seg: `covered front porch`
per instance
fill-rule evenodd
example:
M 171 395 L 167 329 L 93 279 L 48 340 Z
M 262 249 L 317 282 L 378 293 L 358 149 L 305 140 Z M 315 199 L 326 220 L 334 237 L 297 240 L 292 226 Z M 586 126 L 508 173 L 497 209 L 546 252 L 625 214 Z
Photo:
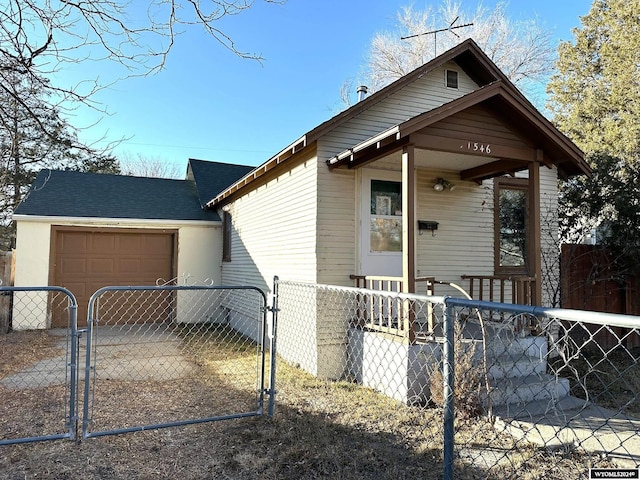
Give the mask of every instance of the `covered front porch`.
M 329 159 L 328 169 L 354 169 L 360 203 L 357 271 L 351 277 L 356 287 L 394 292 L 460 296 L 495 302 L 540 305 L 545 304 L 545 282 L 557 282 L 557 270 L 549 259 L 557 254 L 557 178 L 589 171 L 580 152 L 545 119 L 510 85 L 498 81 L 395 126 Z M 371 311 L 366 322 L 371 329 L 405 336 L 413 343 L 419 336 L 411 317 L 390 320 L 388 307 L 378 306 L 379 312 Z

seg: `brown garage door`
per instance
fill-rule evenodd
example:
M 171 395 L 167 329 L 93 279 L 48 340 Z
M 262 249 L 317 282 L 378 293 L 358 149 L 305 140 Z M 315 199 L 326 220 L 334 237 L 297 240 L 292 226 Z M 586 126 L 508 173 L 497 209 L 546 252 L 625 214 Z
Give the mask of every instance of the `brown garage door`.
M 109 285 L 155 285 L 158 278 L 168 280 L 174 277 L 174 232 L 133 231 L 129 230 L 97 231 L 77 229 L 55 229 L 51 268 L 54 273 L 52 284 L 62 286 L 74 293 L 78 302 L 78 325 L 86 325 L 87 307 L 90 296 L 101 287 Z M 52 327 L 66 327 L 66 318 L 53 314 Z

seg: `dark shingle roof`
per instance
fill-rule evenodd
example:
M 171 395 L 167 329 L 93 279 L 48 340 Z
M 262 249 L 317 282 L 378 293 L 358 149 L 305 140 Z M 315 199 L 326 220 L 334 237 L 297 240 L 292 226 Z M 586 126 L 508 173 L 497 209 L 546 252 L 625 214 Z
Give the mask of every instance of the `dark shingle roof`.
M 203 209 L 199 200 L 198 191 L 194 182 L 189 180 L 175 180 L 51 170 L 46 169 L 40 172 L 27 195 L 15 211 L 15 215 L 144 219 L 195 220 L 220 221 L 219 217 L 215 211 Z
M 251 171 L 256 167 L 241 165 L 231 164 L 193 159 L 189 159 L 189 166 L 197 186 L 200 203 L 203 207 L 221 192 Z

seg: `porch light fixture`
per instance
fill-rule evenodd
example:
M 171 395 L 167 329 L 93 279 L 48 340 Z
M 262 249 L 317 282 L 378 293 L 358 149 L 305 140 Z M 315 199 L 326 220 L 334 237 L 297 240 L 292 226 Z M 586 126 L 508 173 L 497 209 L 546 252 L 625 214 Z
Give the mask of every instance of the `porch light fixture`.
M 445 188 L 451 191 L 455 190 L 455 184 L 452 183 L 445 179 L 441 177 L 437 177 L 439 178 L 436 178 L 435 183 L 433 187 L 435 191 L 440 192 L 444 190 Z

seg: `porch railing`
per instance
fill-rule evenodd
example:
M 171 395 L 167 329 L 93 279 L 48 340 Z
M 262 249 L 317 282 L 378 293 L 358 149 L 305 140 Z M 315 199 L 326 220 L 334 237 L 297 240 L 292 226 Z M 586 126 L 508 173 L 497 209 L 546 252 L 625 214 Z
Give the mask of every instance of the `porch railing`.
M 422 330 L 433 331 L 433 321 L 431 312 L 425 312 L 426 319 L 416 318 L 416 313 L 404 299 L 372 294 L 359 294 L 358 299 L 358 308 L 356 314 L 356 324 L 362 328 L 408 339 L 410 343 L 414 343 Z M 372 290 L 398 293 L 402 292 L 402 277 L 374 276 L 351 275 L 350 278 L 355 280 L 356 287 Z M 417 293 L 429 295 L 434 295 L 434 286 L 436 282 L 433 277 L 420 277 L 415 279 Z
M 536 282 L 536 278 L 529 276 L 500 276 L 498 275 L 490 276 L 462 275 L 461 279 L 469 281 L 467 291 L 472 298 L 476 300 L 525 305 L 533 305 L 535 296 Z
M 424 318 L 416 318 L 415 312 L 405 304 L 403 300 L 392 297 L 372 294 L 359 294 L 355 324 L 362 328 L 408 339 L 412 343 L 422 336 L 432 334 L 434 327 L 433 314 L 430 310 L 425 313 Z M 464 275 L 460 278 L 468 281 L 467 295 L 475 300 L 526 305 L 532 305 L 536 286 L 536 277 L 522 276 L 486 276 Z M 351 275 L 351 279 L 355 280 L 356 287 L 370 290 L 397 293 L 403 292 L 402 277 Z M 435 284 L 441 284 L 461 288 L 450 283 L 436 281 L 434 277 L 420 277 L 415 279 L 417 294 L 435 295 Z
M 354 280 L 357 288 L 364 288 L 368 289 L 392 292 L 402 292 L 402 283 L 403 279 L 401 277 L 383 276 L 350 275 L 350 278 Z M 434 277 L 419 277 L 415 279 L 416 285 L 416 293 L 430 295 L 435 295 L 434 288 L 436 281 Z

